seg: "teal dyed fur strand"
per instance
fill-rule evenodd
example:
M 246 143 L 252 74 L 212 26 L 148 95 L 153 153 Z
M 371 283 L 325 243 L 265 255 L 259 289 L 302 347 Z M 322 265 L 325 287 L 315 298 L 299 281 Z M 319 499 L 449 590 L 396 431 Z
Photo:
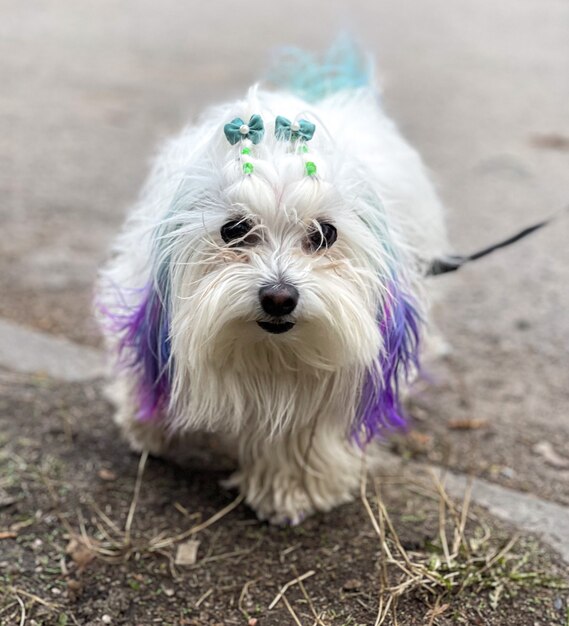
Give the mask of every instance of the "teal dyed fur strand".
M 268 79 L 279 88 L 288 91 L 311 102 L 316 102 L 339 91 L 368 86 L 372 83 L 373 65 L 370 59 L 366 56 L 352 39 L 346 36 L 340 36 L 323 55 L 316 55 L 303 49 L 292 47 L 284 47 L 277 50 L 271 67 L 268 74 Z

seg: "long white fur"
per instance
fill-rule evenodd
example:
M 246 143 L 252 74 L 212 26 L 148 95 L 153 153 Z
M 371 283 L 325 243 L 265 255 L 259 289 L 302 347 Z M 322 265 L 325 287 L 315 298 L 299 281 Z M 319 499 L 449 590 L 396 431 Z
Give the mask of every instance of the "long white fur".
M 190 430 L 216 431 L 229 437 L 238 453 L 240 468 L 233 480 L 262 519 L 295 523 L 316 510 L 326 510 L 349 499 L 357 485 L 362 451 L 347 436 L 354 419 L 365 372 L 376 366 L 383 342 L 377 323 L 394 272 L 427 314 L 426 297 L 422 284 L 427 263 L 447 250 L 442 208 L 420 158 L 381 110 L 373 88 L 346 90 L 313 105 L 288 94 L 263 91 L 253 87 L 244 100 L 209 110 L 197 125 L 188 128 L 164 149 L 116 244 L 114 257 L 102 273 L 98 298 L 109 311 L 136 306 L 142 287 L 155 279 L 156 265 L 166 264 L 171 278 L 171 338 L 174 367 L 169 410 L 156 423 L 140 423 L 136 417 L 136 382 L 130 369 L 117 369 L 114 391 L 118 419 L 134 446 L 165 454 L 172 438 Z M 263 317 L 258 298 L 259 287 L 281 280 L 294 284 L 300 293 L 293 330 L 281 335 L 267 334 L 255 322 Z M 266 136 L 252 151 L 253 175 L 244 175 L 238 147 L 228 145 L 222 126 L 236 117 L 246 120 L 259 113 L 265 121 Z M 273 136 L 275 116 L 310 119 L 318 127 L 305 156 Z M 233 248 L 226 246 L 219 235 L 222 224 L 234 217 L 253 219 L 262 244 Z M 306 233 L 319 220 L 332 221 L 338 230 L 338 241 L 323 254 L 305 250 Z M 121 337 L 107 329 L 108 352 L 115 357 Z M 317 177 L 304 175 L 306 155 L 318 166 Z

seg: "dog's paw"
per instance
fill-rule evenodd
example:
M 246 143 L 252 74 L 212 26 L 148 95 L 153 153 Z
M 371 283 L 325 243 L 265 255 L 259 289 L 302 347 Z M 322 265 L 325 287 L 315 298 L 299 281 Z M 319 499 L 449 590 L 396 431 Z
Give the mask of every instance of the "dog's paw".
M 245 501 L 255 512 L 259 520 L 281 527 L 296 526 L 303 522 L 306 518 L 314 513 L 315 509 L 308 494 L 294 477 L 286 477 L 282 475 L 275 476 L 270 486 L 263 482 L 259 482 L 242 471 L 237 471 L 221 484 L 226 488 L 237 488 L 245 497 Z
M 308 517 L 314 513 L 314 511 L 307 512 L 305 511 L 299 511 L 292 517 L 290 517 L 286 514 L 275 514 L 268 519 L 268 522 L 272 525 L 277 526 L 283 528 L 290 527 L 294 527 L 299 525 Z
M 267 521 L 273 525 L 283 527 L 296 526 L 300 524 L 308 517 L 314 514 L 315 510 L 307 493 L 300 487 L 292 485 L 278 493 L 274 494 L 272 498 L 265 498 L 258 506 L 254 507 L 259 518 Z

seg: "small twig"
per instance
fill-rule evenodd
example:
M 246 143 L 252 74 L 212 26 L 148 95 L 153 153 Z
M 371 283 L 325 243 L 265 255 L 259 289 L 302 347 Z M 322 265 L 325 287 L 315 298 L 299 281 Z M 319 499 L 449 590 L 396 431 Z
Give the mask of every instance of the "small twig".
M 51 603 L 32 593 L 26 591 L 22 589 L 14 587 L 9 587 L 10 590 L 16 598 L 18 594 L 28 597 L 34 601 L 52 610 L 56 610 L 61 608 L 61 606 L 55 603 Z
M 313 569 L 304 574 L 288 582 L 282 587 L 269 606 L 267 610 L 271 610 L 274 608 L 290 587 L 312 576 L 316 573 Z
M 159 550 L 155 552 L 164 557 L 168 562 L 169 569 L 173 580 L 178 581 L 182 580 L 183 577 L 177 572 L 175 564 L 175 560 L 174 555 L 169 551 L 163 550 Z
M 213 593 L 214 590 L 215 589 L 211 588 L 203 594 L 202 595 L 195 603 L 195 607 L 198 608 L 201 604 L 206 599 Z
M 369 503 L 366 492 L 367 486 L 367 470 L 365 462 L 365 457 L 362 457 L 362 465 L 360 481 L 360 497 L 374 529 L 381 541 L 382 539 L 382 533 L 374 514 Z
M 520 535 L 514 535 L 500 551 L 498 551 L 496 555 L 494 555 L 482 569 L 477 572 L 479 576 L 484 573 L 488 570 L 501 558 L 510 551 L 518 540 Z
M 461 514 L 457 531 L 456 532 L 455 541 L 453 545 L 453 552 L 455 559 L 458 554 L 461 545 L 463 546 L 468 557 L 471 556 L 470 548 L 465 538 L 465 530 L 470 506 L 470 502 L 472 491 L 472 479 L 469 479 L 465 492 L 461 510 Z
M 109 534 L 105 528 L 99 521 L 97 518 L 95 518 L 91 520 L 94 524 L 104 539 L 105 539 L 111 544 L 117 543 L 117 541 Z
M 283 550 L 279 553 L 279 559 L 280 563 L 284 563 L 284 557 L 300 547 L 301 544 L 295 544 L 297 545 L 290 546 Z
M 430 473 L 437 492 L 438 498 L 443 500 L 452 516 L 457 527 L 459 524 L 459 517 L 454 502 L 449 497 L 445 488 L 446 472 L 442 473 L 442 478 L 438 475 L 434 468 L 431 468 Z
M 205 557 L 198 562 L 195 566 L 200 566 L 206 563 L 227 559 L 239 556 L 243 556 L 252 553 L 258 546 L 262 542 L 262 538 L 260 538 L 253 547 L 245 549 L 233 551 L 228 552 L 215 555 L 209 557 Z
M 149 551 L 155 551 L 179 542 L 211 526 L 233 510 L 244 500 L 244 495 L 241 494 L 229 504 L 202 523 L 192 527 L 186 531 L 172 537 L 156 542 L 150 541 Z
M 26 610 L 25 605 L 21 598 L 16 594 L 15 593 L 15 597 L 21 609 L 20 626 L 24 626 L 26 618 Z
M 394 626 L 399 626 L 399 624 L 397 616 L 397 608 L 398 598 L 399 597 L 395 596 L 393 597 L 392 614 L 393 622 Z
M 175 502 L 173 506 L 183 515 L 187 518 L 200 517 L 201 513 L 198 512 L 194 513 L 190 513 L 188 509 L 178 502 Z
M 396 597 L 397 590 L 389 587 L 387 568 L 387 562 L 394 564 L 402 570 L 409 580 L 413 582 L 418 578 L 412 574 L 414 568 L 410 561 L 393 528 L 381 500 L 379 481 L 374 481 L 374 485 L 378 510 L 377 520 L 367 497 L 367 470 L 364 457 L 363 456 L 360 483 L 360 496 L 365 509 L 379 540 L 382 559 L 381 568 L 380 585 L 377 614 L 374 626 L 381 626 L 387 617 Z M 399 561 L 393 557 L 386 540 L 386 531 L 385 524 L 387 522 L 399 552 L 403 554 L 406 561 L 410 567 L 408 569 Z M 383 598 L 389 592 L 387 600 Z
M 388 614 L 394 599 L 394 595 L 390 595 L 385 603 L 385 607 L 383 604 L 383 595 L 381 598 L 377 617 L 374 626 L 381 626 L 384 622 Z
M 283 594 L 282 599 L 282 600 L 294 621 L 297 626 L 302 626 L 302 624 L 293 608 L 287 599 Z
M 318 614 L 315 608 L 314 604 L 305 587 L 301 579 L 298 583 L 300 589 L 306 600 L 313 615 L 315 619 L 315 624 L 318 624 L 318 626 L 325 626 L 321 619 L 320 614 Z M 297 569 L 293 565 L 293 570 L 298 578 L 298 573 Z
M 387 558 L 382 560 L 382 572 L 386 586 L 388 582 L 387 565 L 387 560 L 394 560 L 386 540 L 385 518 L 383 514 L 382 508 L 379 503 L 382 502 L 381 491 L 379 480 L 374 480 L 374 487 L 376 498 L 376 503 L 378 511 L 378 516 L 380 532 L 380 547 L 382 552 Z
M 96 513 L 102 520 L 116 535 L 120 536 L 123 534 L 119 527 L 107 516 L 92 498 L 90 500 L 90 505 Z
M 213 531 L 212 536 L 209 542 L 209 546 L 205 555 L 202 559 L 202 561 L 208 559 L 212 554 L 215 547 L 215 545 L 219 537 L 219 536 L 222 529 L 218 528 L 217 529 Z
M 447 538 L 446 525 L 446 501 L 442 496 L 439 500 L 439 536 L 441 541 L 441 545 L 447 566 L 450 571 L 451 568 L 451 561 Z M 442 483 L 440 487 L 443 492 L 444 490 L 444 486 Z
M 470 549 L 467 543 L 464 539 L 464 532 L 468 516 L 471 492 L 472 488 L 472 481 L 470 480 L 465 491 L 461 510 L 459 515 L 453 502 L 449 497 L 443 483 L 438 476 L 433 468 L 431 474 L 434 483 L 440 500 L 444 501 L 453 518 L 454 524 L 454 532 L 453 553 L 450 558 L 453 559 L 458 555 L 460 545 L 463 545 L 468 556 L 470 556 Z
M 380 533 L 380 549 L 382 558 L 381 561 L 381 573 L 380 582 L 383 588 L 387 588 L 389 585 L 389 579 L 387 567 L 387 559 L 390 556 L 388 547 L 385 541 L 385 520 L 380 508 L 378 505 L 378 513 Z M 375 485 L 376 497 L 377 498 L 376 502 L 379 502 L 381 498 L 379 481 L 375 481 Z
M 6 612 L 10 609 L 14 607 L 17 603 L 16 602 L 12 602 L 8 604 L 1 608 L 0 609 L 0 615 L 1 615 Z
M 429 572 L 427 568 L 420 564 L 414 563 L 411 561 L 407 552 L 401 543 L 399 537 L 387 512 L 385 505 L 381 501 L 377 501 L 383 515 L 392 539 L 407 568 L 399 561 L 393 558 L 391 562 L 404 572 L 408 577 L 413 578 L 412 572 L 416 573 L 415 579 L 423 576 L 427 578 L 431 581 L 437 583 L 437 579 Z
M 440 605 L 441 597 L 437 596 L 434 607 L 429 610 L 425 616 L 426 618 L 430 612 L 430 617 L 429 621 L 428 626 L 433 626 L 435 619 L 447 608 L 446 605 L 443 605 L 442 612 Z
M 238 603 L 238 607 L 243 616 L 248 620 L 250 616 L 246 609 L 244 608 L 243 604 L 245 597 L 248 593 L 249 587 L 255 584 L 259 579 L 258 578 L 251 580 L 247 581 L 243 586 L 239 598 Z
M 68 613 L 71 617 L 71 618 L 76 626 L 81 626 L 81 625 L 78 621 L 74 614 L 71 612 L 69 613 Z
M 143 475 L 147 459 L 149 454 L 148 450 L 143 450 L 138 465 L 137 474 L 133 496 L 125 524 L 125 544 L 129 546 L 131 537 L 130 534 L 136 508 L 139 498 Z

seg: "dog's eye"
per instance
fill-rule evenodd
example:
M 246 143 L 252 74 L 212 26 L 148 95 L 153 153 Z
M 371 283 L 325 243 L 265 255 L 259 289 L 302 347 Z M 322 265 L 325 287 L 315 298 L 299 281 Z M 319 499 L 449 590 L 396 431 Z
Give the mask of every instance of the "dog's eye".
M 233 242 L 251 244 L 256 240 L 256 235 L 251 235 L 247 236 L 253 227 L 253 224 L 247 220 L 231 220 L 223 225 L 220 230 L 221 237 L 225 243 L 229 243 Z
M 331 247 L 337 239 L 337 230 L 334 225 L 326 222 L 319 223 L 319 228 L 314 228 L 308 232 L 309 247 L 313 251 L 317 251 L 324 247 L 327 248 Z

